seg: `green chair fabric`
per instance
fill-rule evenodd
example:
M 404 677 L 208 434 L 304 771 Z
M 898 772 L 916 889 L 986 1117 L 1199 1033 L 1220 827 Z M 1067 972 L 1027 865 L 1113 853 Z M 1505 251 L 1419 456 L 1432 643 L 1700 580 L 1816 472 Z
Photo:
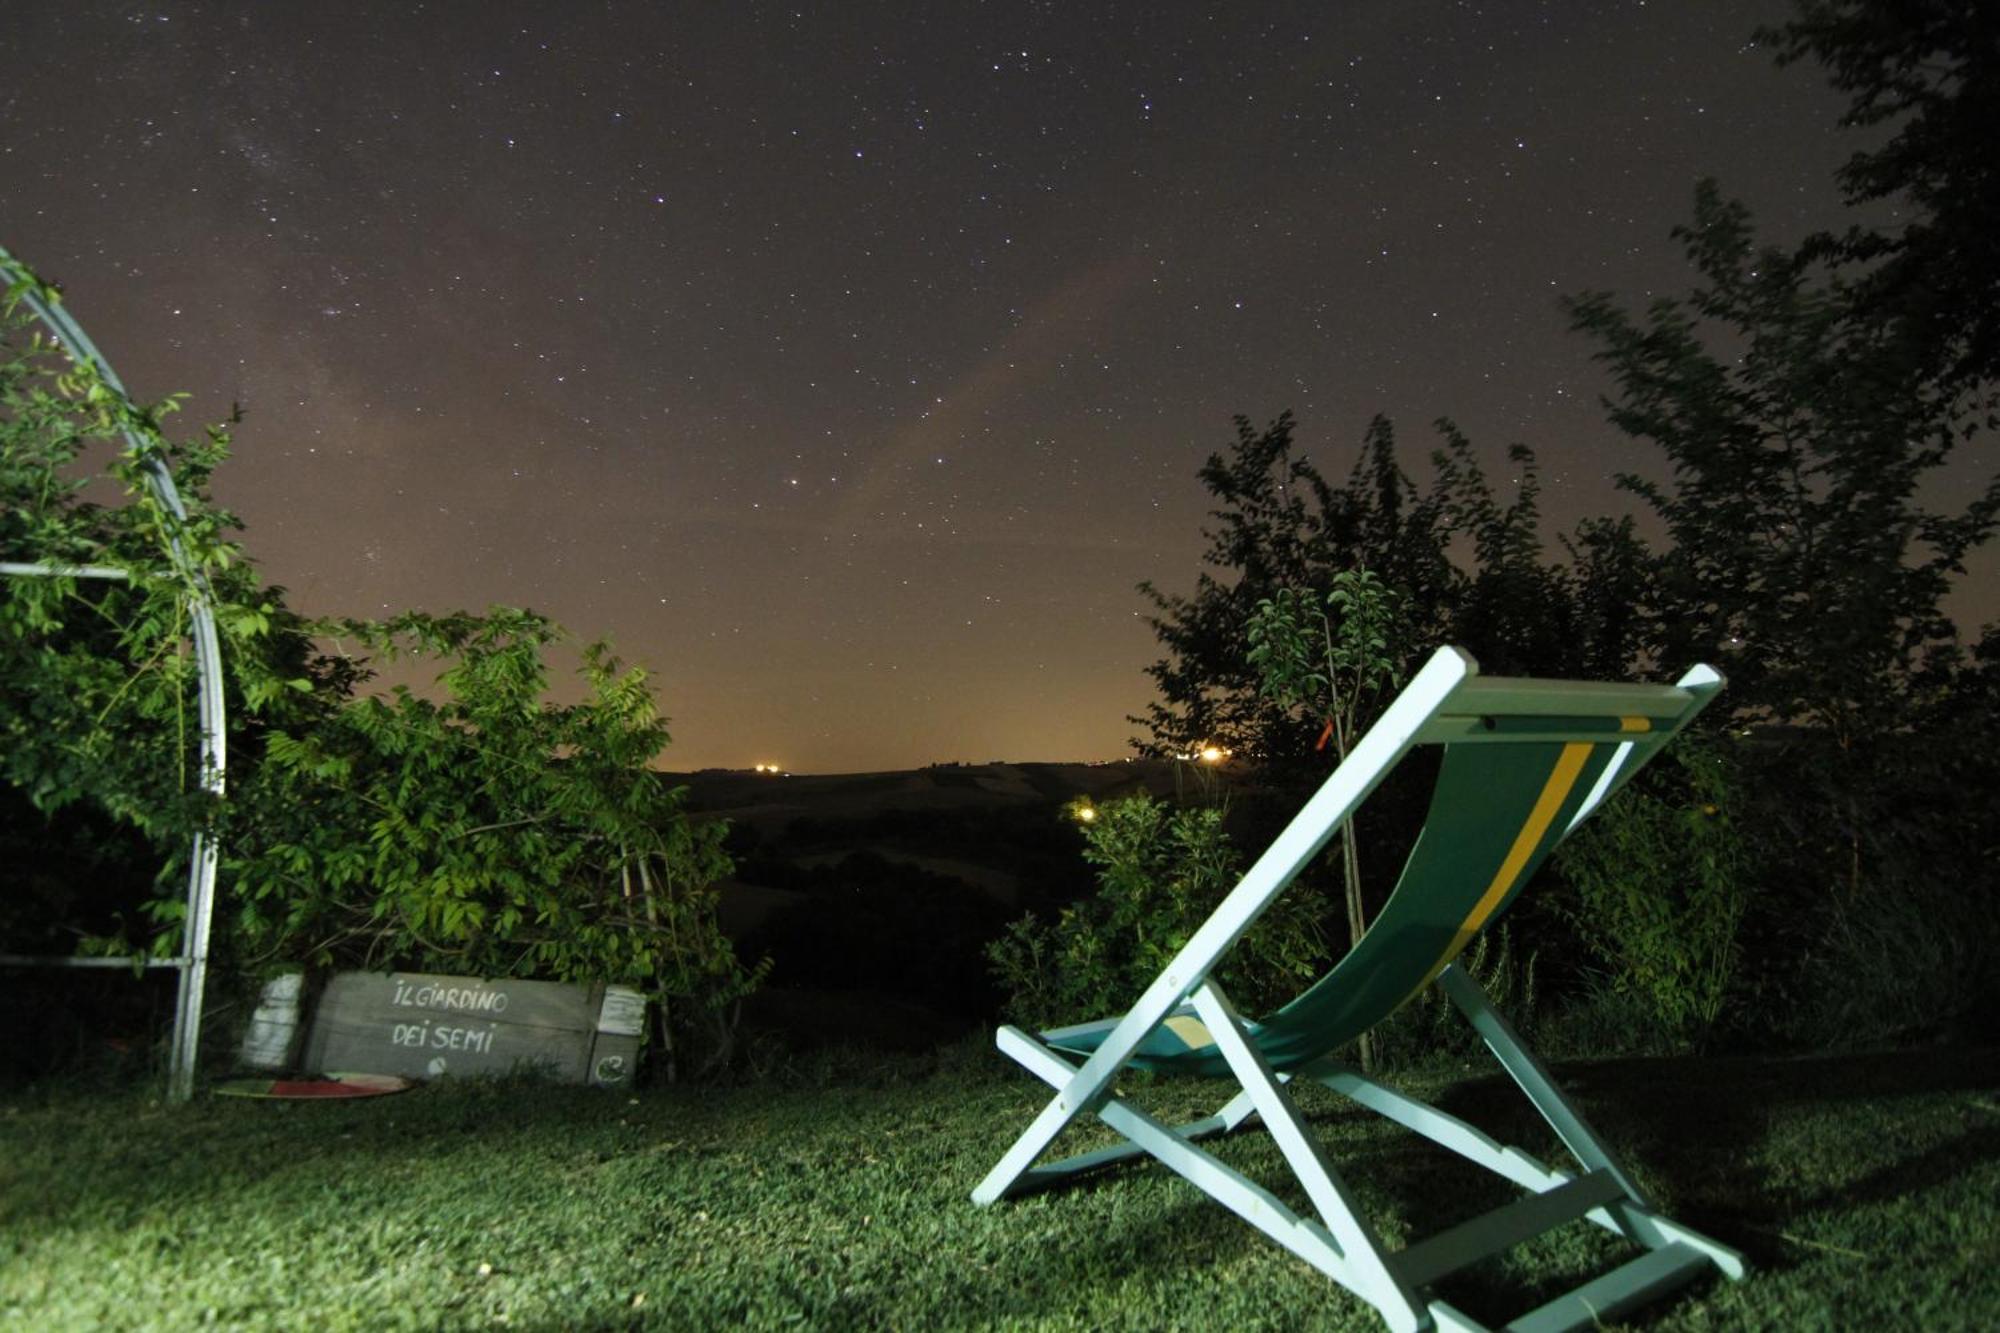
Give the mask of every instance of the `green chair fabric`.
M 1713 670 L 1697 667 L 1673 687 L 1480 678 L 1469 654 L 1442 648 L 1127 1014 L 1031 1036 L 1003 1027 L 999 1046 L 1059 1091 L 973 1195 L 983 1204 L 1145 1151 L 1183 1174 L 1315 1266 L 1375 1303 L 1392 1328 L 1480 1327 L 1425 1288 L 1466 1264 L 1527 1237 L 1519 1217 L 1391 1255 L 1359 1216 L 1283 1089 L 1289 1077 L 1318 1080 L 1522 1185 L 1538 1225 L 1588 1216 L 1640 1245 L 1640 1259 L 1536 1312 L 1523 1327 L 1572 1328 L 1650 1297 L 1711 1267 L 1740 1277 L 1743 1263 L 1735 1252 L 1653 1213 L 1599 1139 L 1453 960 L 1514 901 L 1555 846 L 1693 719 L 1723 683 Z M 1444 748 L 1429 811 L 1395 888 L 1360 942 L 1314 985 L 1260 1022 L 1241 1019 L 1211 975 L 1228 950 L 1410 748 L 1429 743 Z M 1553 1169 L 1332 1059 L 1333 1054 L 1435 982 L 1445 990 L 1579 1160 L 1583 1176 Z M 1152 1122 L 1109 1088 L 1125 1068 L 1236 1080 L 1244 1090 L 1215 1116 L 1177 1130 Z M 1321 1214 L 1306 1220 L 1195 1145 L 1199 1139 L 1240 1127 L 1256 1110 Z M 1087 1112 L 1118 1128 L 1131 1143 L 1050 1165 L 1034 1164 L 1059 1132 Z

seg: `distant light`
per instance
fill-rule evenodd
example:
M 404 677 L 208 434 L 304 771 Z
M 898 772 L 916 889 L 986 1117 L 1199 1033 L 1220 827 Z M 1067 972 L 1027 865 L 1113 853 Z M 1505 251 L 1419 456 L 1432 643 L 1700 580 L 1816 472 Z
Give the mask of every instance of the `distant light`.
M 1227 757 L 1228 752 L 1219 746 L 1209 745 L 1203 747 L 1198 753 L 1199 759 L 1204 763 L 1215 764 L 1220 762 Z
M 1088 823 L 1094 822 L 1097 817 L 1097 810 L 1092 806 L 1085 805 L 1079 808 L 1075 814 L 1079 822 Z

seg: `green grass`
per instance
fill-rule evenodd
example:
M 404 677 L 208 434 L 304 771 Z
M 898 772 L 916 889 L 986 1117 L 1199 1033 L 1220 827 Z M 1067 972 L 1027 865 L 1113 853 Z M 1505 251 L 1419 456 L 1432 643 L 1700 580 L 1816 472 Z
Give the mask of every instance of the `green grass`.
M 536 1085 L 443 1085 L 365 1102 L 312 1104 L 206 1099 L 178 1108 L 132 1094 L 93 1096 L 73 1084 L 15 1094 L 0 1105 L 0 1324 L 31 1328 L 183 1328 L 205 1323 L 289 1328 L 630 1327 L 1371 1329 L 1381 1326 L 1363 1306 L 1157 1167 L 1137 1165 L 1060 1193 L 978 1210 L 966 1195 L 1040 1102 L 1033 1084 L 989 1051 L 954 1050 L 932 1060 L 851 1062 L 821 1085 L 647 1090 L 631 1095 Z M 2000 1064 L 1992 1050 L 1927 1051 L 1811 1060 L 1661 1060 L 1569 1065 L 1557 1071 L 1670 1213 L 1746 1251 L 1756 1268 L 1743 1284 L 1710 1280 L 1645 1312 L 1649 1329 L 2000 1327 Z M 1394 1238 L 1427 1233 L 1500 1196 L 1450 1158 L 1327 1095 L 1311 1094 L 1306 1109 L 1369 1211 Z M 1617 1251 L 1611 1238 L 1581 1223 L 1447 1290 L 1477 1315 L 1505 1319 Z M 1486 1077 L 1433 1075 L 1406 1084 L 1541 1155 L 1555 1156 L 1508 1088 Z M 1220 1089 L 1162 1083 L 1140 1092 L 1167 1112 L 1192 1111 Z M 1277 1158 L 1261 1136 L 1242 1136 L 1222 1149 L 1240 1167 L 1267 1172 Z

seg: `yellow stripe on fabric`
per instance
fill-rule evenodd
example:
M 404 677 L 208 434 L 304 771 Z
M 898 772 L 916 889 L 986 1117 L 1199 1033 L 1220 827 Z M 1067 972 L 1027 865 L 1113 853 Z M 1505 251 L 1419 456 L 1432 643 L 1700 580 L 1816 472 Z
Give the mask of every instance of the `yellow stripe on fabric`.
M 1620 721 L 1620 732 L 1650 732 L 1652 728 L 1651 720 L 1644 716 L 1621 716 Z
M 1416 989 L 1420 991 L 1457 957 L 1507 895 L 1569 795 L 1594 748 L 1590 742 L 1573 742 L 1565 744 L 1541 793 L 1492 881 L 1456 932 L 1440 959 Z
M 1180 1015 L 1166 1019 L 1162 1025 L 1185 1043 L 1190 1050 L 1202 1048 L 1213 1043 L 1212 1033 L 1201 1020 L 1187 1015 Z

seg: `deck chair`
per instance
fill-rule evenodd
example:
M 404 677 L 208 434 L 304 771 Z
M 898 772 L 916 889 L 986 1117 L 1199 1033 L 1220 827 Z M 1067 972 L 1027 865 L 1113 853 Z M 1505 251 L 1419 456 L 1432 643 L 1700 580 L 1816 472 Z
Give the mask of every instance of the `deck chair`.
M 1455 958 L 1509 904 L 1551 849 L 1689 723 L 1724 683 L 1717 671 L 1698 665 L 1672 687 L 1480 677 L 1470 655 L 1450 646 L 1439 650 L 1123 1017 L 1030 1035 L 1012 1026 L 999 1029 L 997 1046 L 1057 1092 L 971 1196 L 982 1206 L 1148 1153 L 1300 1258 L 1373 1305 L 1393 1330 L 1484 1328 L 1430 1290 L 1449 1274 L 1582 1217 L 1640 1248 L 1640 1256 L 1506 1325 L 1517 1330 L 1567 1330 L 1617 1315 L 1712 1268 L 1739 1279 L 1746 1269 L 1739 1253 L 1659 1214 Z M 1390 771 L 1417 745 L 1444 747 L 1431 808 L 1395 890 L 1359 943 L 1309 990 L 1258 1023 L 1241 1017 L 1213 975 L 1230 949 Z M 1286 1084 L 1311 1079 L 1492 1171 L 1526 1192 L 1511 1203 L 1393 1252 L 1386 1248 L 1297 1109 Z M 1334 1059 L 1333 1053 L 1423 991 L 1436 980 L 1575 1159 L 1576 1167 L 1550 1167 L 1461 1120 Z M 1242 1090 L 1212 1116 L 1175 1129 L 1146 1113 L 1113 1086 L 1127 1068 L 1233 1078 Z M 1245 1127 L 1255 1119 L 1270 1133 L 1316 1216 L 1306 1216 L 1199 1145 L 1201 1140 Z M 1091 1114 L 1128 1141 L 1061 1161 L 1036 1165 L 1061 1132 Z

